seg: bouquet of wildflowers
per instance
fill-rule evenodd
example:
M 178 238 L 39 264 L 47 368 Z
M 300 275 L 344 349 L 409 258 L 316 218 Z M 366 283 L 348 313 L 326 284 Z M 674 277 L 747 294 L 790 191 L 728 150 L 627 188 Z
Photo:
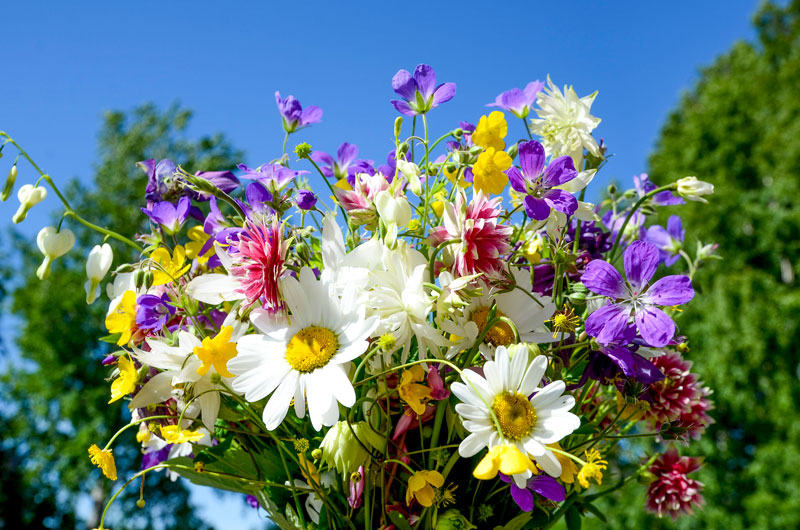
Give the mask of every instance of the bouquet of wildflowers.
M 457 94 L 455 83 L 438 84 L 432 67 L 419 64 L 413 74 L 401 69 L 392 80 L 398 116 L 385 164 L 359 158 L 357 146 L 344 142 L 334 156 L 300 142 L 289 157 L 288 138 L 322 119 L 321 109 L 275 94 L 286 137 L 283 156 L 259 166 L 192 174 L 169 160 L 140 162 L 148 180 L 142 213 L 150 219 L 151 232 L 128 237 L 92 224 L 69 206 L 48 174 L 18 189 L 17 223 L 47 194 L 44 182 L 64 201 L 64 219 L 94 228 L 105 238 L 87 256 L 87 303 L 108 295 L 107 342 L 116 346 L 101 362 L 109 367 L 110 406 L 128 408 L 132 421 L 106 443 L 89 447 L 89 456 L 109 480 L 117 480 L 112 447 L 119 436 L 134 436 L 141 445 L 143 467 L 120 488 L 151 472 L 243 494 L 282 528 L 452 529 L 461 528 L 550 528 L 563 517 L 573 529 L 583 516 L 605 517 L 593 502 L 633 480 L 649 482 L 646 509 L 674 517 L 702 504 L 702 484 L 688 476 L 700 466 L 698 459 L 680 455 L 675 444 L 699 437 L 709 423 L 710 393 L 683 357 L 689 345 L 679 330 L 680 307 L 693 299 L 692 277 L 716 247 L 698 243 L 694 257 L 688 253 L 680 218 L 672 215 L 664 228 L 647 220 L 660 208 L 704 199 L 714 188 L 692 176 L 660 187 L 641 174 L 627 192 L 611 186 L 600 205 L 584 202 L 585 190 L 606 161 L 606 147 L 591 136 L 600 120 L 589 113 L 595 94 L 579 98 L 573 89 L 537 82 L 499 94 L 489 114 L 441 131 L 428 117 Z M 62 225 L 43 228 L 36 241 L 45 258 L 37 273 L 46 278 L 52 261 L 70 250 L 74 236 Z M 105 289 L 100 288 L 114 261 L 111 243 L 135 247 L 140 261 L 118 265 Z M 14 163 L 2 199 L 14 191 L 17 169 Z M 318 174 L 326 188 L 311 189 L 307 175 Z M 33 163 L 13 139 L 1 132 L 4 141 Z M 662 274 L 678 263 L 681 274 Z M 645 444 L 632 446 L 629 438 L 644 438 Z

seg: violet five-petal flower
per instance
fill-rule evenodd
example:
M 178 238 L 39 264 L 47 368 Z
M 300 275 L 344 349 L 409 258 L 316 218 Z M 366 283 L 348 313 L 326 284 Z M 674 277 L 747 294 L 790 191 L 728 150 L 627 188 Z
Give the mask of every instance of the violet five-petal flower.
M 392 79 L 392 89 L 404 99 L 390 101 L 397 111 L 406 116 L 414 116 L 426 113 L 433 108 L 452 99 L 456 92 L 456 84 L 450 82 L 436 85 L 436 74 L 431 66 L 424 64 L 420 64 L 416 67 L 413 75 L 405 69 L 399 70 Z
M 243 173 L 240 177 L 244 179 L 255 180 L 264 185 L 269 191 L 274 192 L 281 189 L 293 179 L 309 172 L 304 170 L 292 170 L 280 164 L 273 164 L 267 163 L 252 169 L 244 164 L 238 164 L 237 166 Z
M 514 114 L 518 118 L 525 119 L 528 115 L 532 106 L 535 102 L 538 94 L 543 88 L 545 83 L 541 81 L 537 80 L 527 84 L 525 89 L 514 88 L 498 95 L 494 103 L 487 104 L 486 106 L 493 107 L 499 107 Z
M 169 321 L 176 312 L 176 308 L 172 305 L 170 297 L 165 293 L 160 296 L 145 294 L 138 297 L 137 301 L 136 322 L 138 327 L 142 329 L 159 330 L 166 326 Z
M 602 344 L 614 343 L 632 318 L 637 330 L 646 343 L 654 347 L 662 347 L 668 344 L 675 334 L 675 324 L 667 314 L 655 306 L 673 306 L 686 303 L 693 298 L 694 294 L 690 278 L 684 275 L 675 275 L 663 277 L 650 286 L 649 282 L 655 273 L 659 263 L 659 249 L 652 244 L 644 241 L 635 241 L 625 249 L 623 256 L 626 281 L 612 265 L 602 260 L 593 260 L 587 265 L 581 280 L 590 291 L 611 298 L 611 302 L 592 313 L 586 320 L 586 332 Z
M 330 177 L 338 179 L 347 178 L 352 187 L 354 183 L 354 178 L 356 173 L 373 173 L 373 161 L 358 159 L 358 147 L 345 141 L 337 150 L 336 158 L 327 153 L 320 151 L 315 151 L 310 155 L 312 160 L 318 164 L 322 172 L 326 177 Z
M 577 174 L 571 156 L 562 156 L 555 159 L 545 168 L 546 157 L 544 148 L 538 141 L 533 140 L 520 143 L 519 156 L 521 171 L 513 165 L 507 172 L 512 188 L 517 192 L 526 194 L 523 200 L 527 216 L 537 220 L 546 220 L 549 216 L 552 208 L 567 215 L 572 215 L 578 208 L 578 201 L 570 192 L 554 188 L 568 182 L 575 178 Z
M 512 498 L 521 510 L 528 512 L 532 511 L 534 507 L 534 492 L 546 498 L 557 502 L 562 502 L 565 498 L 565 490 L 563 486 L 557 482 L 554 478 L 547 475 L 540 475 L 534 476 L 528 480 L 525 488 L 521 488 L 509 477 L 500 472 L 498 475 L 503 482 L 510 483 L 510 490 Z
M 162 226 L 165 231 L 169 234 L 174 234 L 179 231 L 188 216 L 191 205 L 191 199 L 185 196 L 180 198 L 177 205 L 166 201 L 157 202 L 148 208 L 141 208 L 142 212 L 146 214 L 152 221 Z
M 300 103 L 294 96 L 290 95 L 285 98 L 281 98 L 280 92 L 276 91 L 275 96 L 279 112 L 282 118 L 283 129 L 288 133 L 292 133 L 309 125 L 320 122 L 322 117 L 323 110 L 316 106 L 309 106 L 304 109 Z
M 645 240 L 653 244 L 659 249 L 661 261 L 667 266 L 671 266 L 679 259 L 685 235 L 682 225 L 681 218 L 673 215 L 668 219 L 666 229 L 664 227 L 657 225 L 650 226 L 647 230 L 645 236 Z

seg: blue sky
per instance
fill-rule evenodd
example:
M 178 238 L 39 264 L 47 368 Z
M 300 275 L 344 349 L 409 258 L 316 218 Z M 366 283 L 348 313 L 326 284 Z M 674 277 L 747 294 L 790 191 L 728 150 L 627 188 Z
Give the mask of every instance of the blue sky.
M 429 115 L 434 137 L 456 126 L 459 119 L 475 122 L 498 93 L 550 75 L 558 85 L 573 84 L 579 95 L 600 91 L 592 110 L 603 121 L 596 132 L 615 155 L 598 178 L 600 185 L 615 179 L 624 182 L 646 169 L 646 161 L 666 116 L 696 79 L 698 70 L 739 40 L 753 38 L 750 20 L 758 4 L 756 0 L 694 2 L 516 2 L 494 3 L 465 1 L 440 3 L 322 2 L 282 3 L 278 6 L 262 2 L 159 2 L 5 3 L 2 15 L 2 54 L 0 60 L 0 128 L 12 134 L 59 183 L 73 177 L 89 179 L 96 156 L 96 137 L 105 109 L 127 109 L 148 101 L 163 107 L 176 101 L 196 112 L 190 136 L 222 131 L 235 146 L 246 151 L 246 164 L 257 165 L 279 156 L 283 136 L 273 96 L 275 90 L 298 97 L 304 105 L 314 104 L 324 108 L 323 122 L 296 135 L 291 144 L 306 140 L 316 149 L 332 151 L 345 140 L 359 145 L 362 157 L 383 161 L 392 141 L 391 77 L 400 68 L 411 69 L 421 61 L 433 65 L 441 82 L 454 81 L 459 87 L 455 98 Z M 213 492 L 205 492 L 197 498 L 208 506 L 203 511 L 222 528 L 245 527 L 237 503 L 214 509 Z M 20 228 L 26 234 L 35 235 L 58 205 L 53 193 Z M 0 228 L 5 230 L 18 203 L 14 198 L 0 205 Z M 32 170 L 21 163 L 19 183 L 32 178 Z M 8 171 L 11 149 L 0 162 L 0 175 Z M 522 135 L 521 125 L 511 120 L 512 136 Z M 595 184 L 595 198 L 603 187 Z

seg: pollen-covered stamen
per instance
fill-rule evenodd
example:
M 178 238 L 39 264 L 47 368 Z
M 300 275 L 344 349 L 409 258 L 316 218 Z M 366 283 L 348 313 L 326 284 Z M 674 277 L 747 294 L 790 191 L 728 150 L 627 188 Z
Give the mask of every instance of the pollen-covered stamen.
M 292 368 L 302 373 L 308 373 L 325 366 L 337 351 L 339 346 L 336 334 L 329 329 L 317 326 L 311 326 L 302 329 L 295 334 L 288 343 L 286 350 L 286 360 Z
M 492 404 L 492 410 L 497 419 L 500 429 L 502 435 L 506 438 L 513 441 L 518 441 L 528 436 L 535 426 L 537 419 L 536 411 L 529 401 L 526 396 L 517 392 L 506 392 L 496 396 Z
M 577 326 L 580 322 L 580 318 L 574 314 L 573 308 L 569 308 L 555 313 L 550 320 L 554 332 L 552 338 L 556 338 L 558 333 L 569 333 L 575 330 Z
M 514 333 L 511 327 L 505 322 L 500 321 L 494 324 L 484 337 L 484 342 L 493 346 L 507 346 L 514 343 Z M 488 316 L 490 308 L 486 306 L 481 306 L 472 311 L 470 315 L 470 320 L 476 324 L 480 333 L 482 333 L 488 322 Z M 496 315 L 499 317 L 507 317 L 502 311 L 497 310 Z

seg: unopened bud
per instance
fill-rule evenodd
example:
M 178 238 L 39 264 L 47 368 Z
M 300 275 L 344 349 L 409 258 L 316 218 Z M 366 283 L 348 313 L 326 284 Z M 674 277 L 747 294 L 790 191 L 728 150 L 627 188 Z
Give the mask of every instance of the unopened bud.
M 145 500 L 140 498 L 136 503 L 136 506 L 140 509 L 144 508 L 145 506 Z
M 311 453 L 313 459 L 318 460 L 322 457 L 322 450 L 319 448 L 315 448 Z
M 295 245 L 295 250 L 298 256 L 302 259 L 307 261 L 309 258 L 309 248 L 307 244 L 301 241 Z
M 445 165 L 445 168 L 446 172 L 450 173 L 454 173 L 457 169 L 456 163 L 450 162 Z
M 637 191 L 633 189 L 628 189 L 630 190 L 626 190 L 623 194 L 623 198 L 626 199 L 632 199 L 636 197 L 637 195 Z
M 134 271 L 134 267 L 130 264 L 122 264 L 115 269 L 115 274 L 129 273 Z
M 690 350 L 688 343 L 684 342 L 680 343 L 676 346 L 677 351 L 681 353 L 688 353 Z
M 518 144 L 514 144 L 510 146 L 509 146 L 507 150 L 506 151 L 507 153 L 512 159 L 516 157 L 518 153 L 519 148 Z
M 400 155 L 403 155 L 407 153 L 409 149 L 409 144 L 406 142 L 401 142 L 398 146 L 397 150 Z
M 304 143 L 298 144 L 295 148 L 295 153 L 299 159 L 304 159 L 309 157 L 312 151 L 311 147 L 308 143 Z
M 154 282 L 154 276 L 152 271 L 148 270 L 144 272 L 144 285 L 146 289 L 150 289 L 152 286 Z
M 135 271 L 133 275 L 134 285 L 137 290 L 141 288 L 144 284 L 145 280 L 145 271 L 140 269 Z
M 457 128 L 452 132 L 453 136 L 454 136 L 459 139 L 462 137 L 464 132 L 463 129 L 459 128 Z
M 17 167 L 15 163 L 9 171 L 9 173 L 5 185 L 1 194 L 0 195 L 0 201 L 6 201 L 10 195 L 13 189 L 17 176 Z
M 399 116 L 395 119 L 394 124 L 394 133 L 395 139 L 398 139 L 400 135 L 402 127 L 403 120 L 403 116 Z
M 607 189 L 608 194 L 613 196 L 614 195 L 617 193 L 617 189 L 616 185 L 612 183 L 612 184 L 609 185 Z

